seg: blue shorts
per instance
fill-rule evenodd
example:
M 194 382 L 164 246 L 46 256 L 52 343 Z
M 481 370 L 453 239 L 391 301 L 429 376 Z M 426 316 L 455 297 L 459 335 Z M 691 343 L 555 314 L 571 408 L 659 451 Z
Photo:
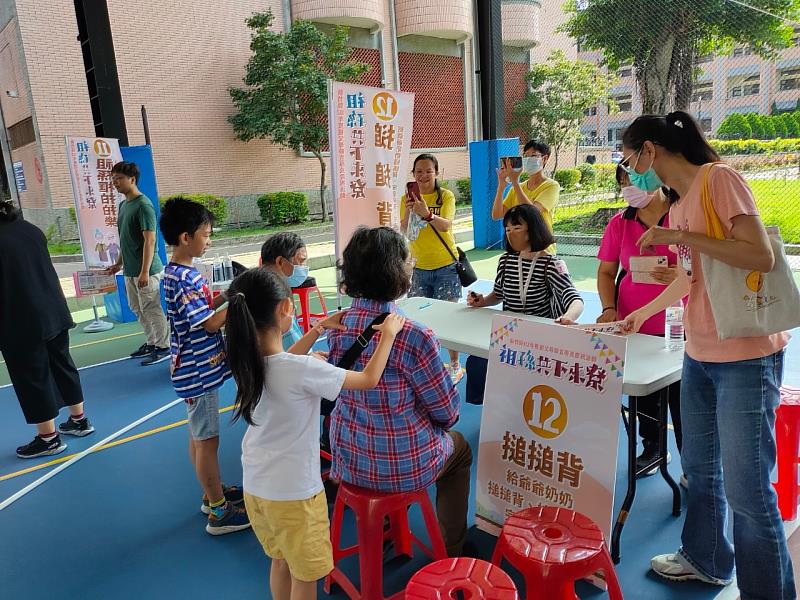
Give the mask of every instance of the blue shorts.
M 197 397 L 185 400 L 187 410 L 189 430 L 192 440 L 202 441 L 214 438 L 219 436 L 219 390 L 214 390 Z
M 462 288 L 456 269 L 456 263 L 438 269 L 426 270 L 414 268 L 410 289 L 408 293 L 408 297 L 423 297 L 447 301 L 457 301 L 461 298 Z

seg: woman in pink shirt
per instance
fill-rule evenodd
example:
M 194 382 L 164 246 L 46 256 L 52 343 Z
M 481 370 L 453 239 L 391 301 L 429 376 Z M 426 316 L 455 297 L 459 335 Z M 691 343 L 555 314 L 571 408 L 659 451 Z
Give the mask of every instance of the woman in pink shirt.
M 628 315 L 625 326 L 637 332 L 648 319 L 688 293 L 684 322 L 687 341 L 681 381 L 681 412 L 683 424 L 682 466 L 688 480 L 686 517 L 679 552 L 653 557 L 650 567 L 664 578 L 677 581 L 693 579 L 724 586 L 732 579 L 735 570 L 742 600 L 787 600 L 796 598 L 793 569 L 770 475 L 776 463 L 775 414 L 783 372 L 784 349 L 790 339 L 786 332 L 765 336 L 719 340 L 703 277 L 700 253 L 739 268 L 768 272 L 774 267 L 774 256 L 750 188 L 740 174 L 719 161 L 719 156 L 708 144 L 694 119 L 681 110 L 664 116 L 643 116 L 636 119 L 623 135 L 624 162 L 632 183 L 650 192 L 665 184 L 678 193 L 681 199 L 670 209 L 670 227 L 652 226 L 637 243 L 643 249 L 661 245 L 677 246 L 681 269 L 675 281 L 654 301 Z M 706 175 L 713 204 L 727 237 L 719 240 L 707 237 L 705 219 L 700 197 Z M 733 511 L 733 545 L 727 536 L 727 508 Z
M 648 274 L 659 283 L 643 283 L 634 281 L 631 265 L 631 258 L 643 255 L 636 243 L 650 227 L 655 225 L 669 227 L 669 208 L 678 197 L 670 190 L 661 188 L 651 193 L 631 185 L 629 178 L 623 167 L 618 166 L 616 176 L 623 197 L 628 204 L 628 208 L 612 217 L 604 232 L 598 255 L 600 262 L 597 277 L 598 290 L 603 309 L 596 322 L 601 323 L 613 322 L 625 318 L 633 311 L 647 304 L 660 295 L 668 284 L 677 277 L 677 255 L 666 246 L 657 246 L 649 256 L 660 256 L 666 258 L 667 266 L 657 268 Z M 643 451 L 637 459 L 637 472 L 646 469 L 643 475 L 652 475 L 658 471 L 658 465 L 650 467 L 659 457 L 658 445 L 659 439 L 658 420 L 660 392 L 638 399 L 638 413 L 645 418 L 639 420 L 639 431 L 643 444 Z M 680 452 L 682 442 L 680 412 L 680 381 L 669 386 L 667 391 L 677 447 Z M 665 312 L 661 311 L 650 318 L 641 326 L 640 333 L 663 336 L 665 329 Z

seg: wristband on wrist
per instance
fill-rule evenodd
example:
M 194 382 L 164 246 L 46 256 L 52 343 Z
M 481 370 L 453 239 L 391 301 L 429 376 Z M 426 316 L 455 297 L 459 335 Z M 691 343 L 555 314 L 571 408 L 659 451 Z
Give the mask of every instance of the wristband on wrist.
M 616 310 L 616 307 L 614 306 L 603 307 L 603 312 L 605 312 L 611 310 Z
M 434 214 L 429 209 L 429 212 L 427 216 L 426 217 L 422 217 L 423 220 L 427 222 L 431 222 L 433 220 L 434 216 Z

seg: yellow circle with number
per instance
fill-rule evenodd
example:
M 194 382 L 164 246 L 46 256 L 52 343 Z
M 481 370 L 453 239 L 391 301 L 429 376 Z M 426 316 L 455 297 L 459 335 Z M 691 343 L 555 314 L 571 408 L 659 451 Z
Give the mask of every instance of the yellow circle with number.
M 397 101 L 393 95 L 387 92 L 380 92 L 373 97 L 372 108 L 373 112 L 378 119 L 384 121 L 391 121 L 397 116 L 398 108 Z
M 746 284 L 749 289 L 754 292 L 757 292 L 761 290 L 763 286 L 763 274 L 759 271 L 752 271 L 747 275 L 746 280 Z
M 558 391 L 547 385 L 537 385 L 527 392 L 523 401 L 523 415 L 526 424 L 533 433 L 545 439 L 554 439 L 561 435 L 566 429 L 568 420 L 568 412 L 566 403 Z

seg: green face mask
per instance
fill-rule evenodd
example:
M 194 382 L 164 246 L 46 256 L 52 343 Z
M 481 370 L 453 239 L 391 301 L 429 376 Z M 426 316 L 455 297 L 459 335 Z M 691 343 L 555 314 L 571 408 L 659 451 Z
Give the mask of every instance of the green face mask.
M 643 173 L 636 172 L 635 168 L 640 158 L 642 150 L 640 150 L 637 156 L 636 164 L 632 167 L 623 167 L 628 174 L 632 185 L 640 189 L 648 192 L 652 192 L 658 189 L 664 185 L 662 181 L 657 174 L 653 167 L 654 157 L 649 168 Z

